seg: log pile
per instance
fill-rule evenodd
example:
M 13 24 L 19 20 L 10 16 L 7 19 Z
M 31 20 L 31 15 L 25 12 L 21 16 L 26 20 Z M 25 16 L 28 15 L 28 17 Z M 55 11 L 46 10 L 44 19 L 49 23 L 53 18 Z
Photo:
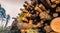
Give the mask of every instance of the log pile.
M 23 4 L 24 8 L 20 8 L 20 9 L 22 12 L 23 13 L 19 14 L 18 13 L 19 17 L 17 17 L 17 22 L 18 20 L 17 26 L 21 31 L 21 33 L 30 33 L 28 32 L 30 29 L 33 30 L 31 29 L 36 30 L 37 29 L 36 33 L 57 33 L 52 29 L 51 28 L 50 24 L 53 19 L 59 17 L 60 17 L 60 0 L 31 0 L 31 2 L 30 3 L 26 1 L 25 2 L 24 6 Z

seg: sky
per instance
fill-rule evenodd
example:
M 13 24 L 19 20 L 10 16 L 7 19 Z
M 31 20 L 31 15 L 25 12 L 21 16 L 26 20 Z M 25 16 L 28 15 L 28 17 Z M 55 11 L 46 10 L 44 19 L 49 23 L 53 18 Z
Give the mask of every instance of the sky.
M 2 7 L 6 10 L 6 14 L 8 15 L 9 14 L 11 18 L 10 19 L 8 25 L 9 26 L 11 26 L 13 20 L 12 17 L 17 17 L 19 12 L 20 13 L 21 13 L 20 8 L 23 8 L 24 1 L 26 1 L 30 2 L 30 0 L 0 0 L 0 3 Z

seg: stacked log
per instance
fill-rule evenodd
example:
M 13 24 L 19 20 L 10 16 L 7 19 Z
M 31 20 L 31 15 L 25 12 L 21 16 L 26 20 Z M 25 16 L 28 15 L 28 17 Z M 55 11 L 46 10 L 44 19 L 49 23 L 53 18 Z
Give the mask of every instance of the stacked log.
M 29 33 L 29 31 L 31 31 L 32 30 L 32 31 L 37 29 L 36 33 L 56 33 L 57 31 L 54 31 L 51 26 L 50 26 L 51 22 L 54 18 L 60 17 L 60 0 L 31 0 L 30 4 L 29 2 L 25 1 L 25 4 L 23 5 L 24 6 L 24 8 L 20 8 L 21 11 L 23 12 L 21 14 L 18 14 L 20 16 L 17 19 L 18 22 L 17 22 L 17 26 L 21 30 L 21 33 Z M 30 29 L 31 29 L 31 30 Z M 33 30 L 32 29 L 33 29 Z M 33 33 L 34 33 L 34 32 Z

